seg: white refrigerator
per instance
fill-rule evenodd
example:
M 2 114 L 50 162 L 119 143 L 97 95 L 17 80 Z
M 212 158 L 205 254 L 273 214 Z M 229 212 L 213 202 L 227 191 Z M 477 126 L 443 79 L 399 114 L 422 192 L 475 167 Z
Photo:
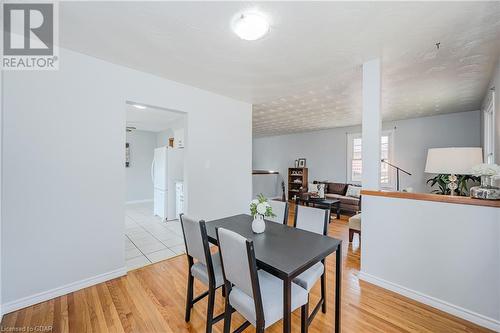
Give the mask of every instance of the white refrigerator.
M 175 183 L 183 180 L 183 149 L 167 147 L 155 148 L 154 157 L 151 168 L 151 174 L 154 190 L 154 215 L 161 217 L 164 220 L 171 220 L 179 218 L 176 213 L 176 192 Z

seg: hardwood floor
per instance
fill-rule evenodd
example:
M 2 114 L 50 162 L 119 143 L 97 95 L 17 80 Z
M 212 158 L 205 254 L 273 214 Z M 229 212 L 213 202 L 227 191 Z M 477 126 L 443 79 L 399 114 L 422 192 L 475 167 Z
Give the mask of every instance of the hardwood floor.
M 5 315 L 0 326 L 0 331 L 76 332 L 142 332 L 146 333 L 157 332 L 177 333 L 186 332 L 204 332 L 206 313 L 206 299 L 197 303 L 193 309 L 190 323 L 185 323 L 184 316 L 187 263 L 185 256 L 181 255 L 128 273 L 126 277 L 116 279 Z M 348 241 L 348 230 L 346 216 L 339 221 L 332 222 L 329 227 L 329 235 L 343 240 L 343 255 L 342 332 L 491 332 L 486 329 L 365 282 L 358 280 L 358 274 L 360 263 L 360 249 L 357 236 L 351 246 Z M 327 260 L 327 299 L 328 309 L 327 314 L 319 312 L 310 327 L 310 333 L 333 332 L 334 304 L 333 299 L 335 256 L 330 256 Z M 296 310 L 292 317 L 293 332 L 300 332 L 300 310 Z M 216 315 L 223 311 L 223 300 L 218 290 L 215 311 Z M 312 291 L 311 304 L 316 304 L 319 293 L 319 282 Z M 282 324 L 278 322 L 265 331 L 275 333 L 282 332 Z M 232 329 L 244 321 L 236 312 L 233 316 Z M 222 333 L 223 321 L 214 326 L 213 332 Z M 195 283 L 195 293 L 201 293 L 204 289 L 200 283 Z M 253 332 L 254 328 L 247 328 L 246 332 Z

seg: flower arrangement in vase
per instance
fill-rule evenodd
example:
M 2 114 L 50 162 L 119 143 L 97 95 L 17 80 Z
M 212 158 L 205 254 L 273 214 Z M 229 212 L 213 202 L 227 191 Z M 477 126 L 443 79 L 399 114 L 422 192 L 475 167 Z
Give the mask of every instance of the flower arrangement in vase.
M 256 199 L 252 200 L 250 207 L 250 213 L 254 218 L 252 224 L 252 229 L 254 233 L 261 233 L 265 231 L 265 226 L 264 217 L 273 217 L 277 216 L 273 213 L 272 208 L 267 199 L 263 194 L 259 194 Z
M 470 196 L 476 198 L 482 199 L 499 200 L 500 198 L 500 188 L 495 186 L 494 185 L 494 179 L 500 175 L 500 166 L 493 164 L 480 164 L 473 167 L 472 170 L 473 174 L 481 177 L 481 185 L 470 188 Z

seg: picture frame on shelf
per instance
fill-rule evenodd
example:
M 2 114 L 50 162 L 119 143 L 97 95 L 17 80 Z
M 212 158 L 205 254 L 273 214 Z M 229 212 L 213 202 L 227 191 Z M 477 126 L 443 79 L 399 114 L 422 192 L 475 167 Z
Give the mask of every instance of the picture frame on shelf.
M 306 166 L 306 159 L 304 158 L 299 158 L 298 161 L 298 167 L 301 168 L 305 168 Z

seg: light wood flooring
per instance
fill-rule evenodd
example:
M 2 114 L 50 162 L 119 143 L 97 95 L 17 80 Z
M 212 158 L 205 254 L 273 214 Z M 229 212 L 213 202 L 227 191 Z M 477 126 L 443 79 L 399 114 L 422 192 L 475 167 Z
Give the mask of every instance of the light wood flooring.
M 190 332 L 204 332 L 206 308 L 206 300 L 200 301 L 194 306 L 190 323 L 185 323 L 184 316 L 187 263 L 184 254 L 176 257 L 129 272 L 127 276 L 103 283 L 5 315 L 1 323 L 0 331 L 39 331 L 84 333 L 85 332 L 141 332 L 146 333 L 159 332 L 175 333 Z M 488 330 L 430 307 L 426 306 L 394 293 L 359 280 L 358 275 L 360 264 L 360 246 L 356 235 L 353 245 L 348 243 L 347 217 L 343 216 L 341 220 L 332 222 L 329 227 L 329 235 L 343 240 L 342 327 L 342 332 L 489 332 Z M 327 258 L 327 270 L 328 310 L 327 314 L 319 312 L 310 327 L 310 333 L 333 332 L 334 308 L 333 299 L 335 256 Z M 293 332 L 300 332 L 300 310 L 296 310 L 292 317 Z M 223 299 L 218 291 L 215 312 L 217 314 L 223 311 Z M 278 322 L 265 331 L 275 333 L 282 332 L 282 324 Z M 232 330 L 243 322 L 242 317 L 235 313 L 233 317 Z M 319 291 L 319 284 L 312 291 L 311 304 L 316 304 Z M 223 324 L 222 320 L 214 326 L 214 333 L 221 333 Z M 202 293 L 203 285 L 195 283 L 196 293 Z M 251 327 L 244 332 L 254 332 Z

